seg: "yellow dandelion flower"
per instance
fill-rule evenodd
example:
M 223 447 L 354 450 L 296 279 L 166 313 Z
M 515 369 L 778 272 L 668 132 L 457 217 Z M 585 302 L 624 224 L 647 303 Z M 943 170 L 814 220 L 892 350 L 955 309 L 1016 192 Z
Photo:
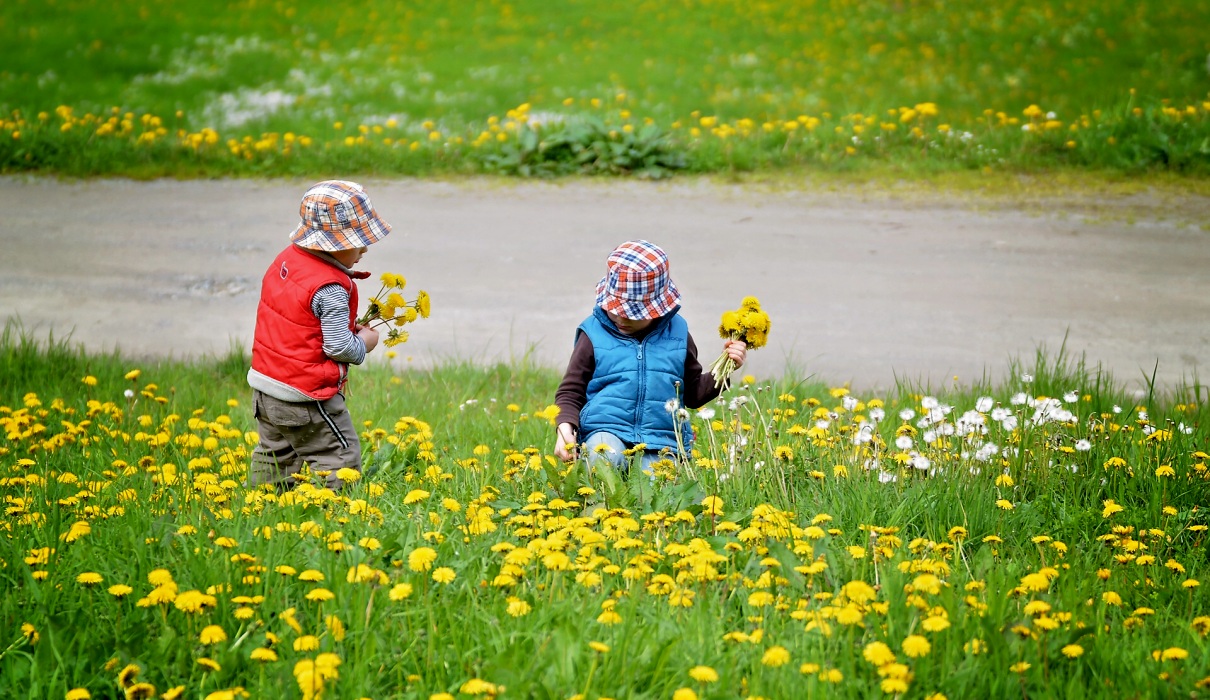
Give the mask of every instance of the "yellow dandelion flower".
M 61 535 L 61 539 L 69 543 L 74 542 L 91 533 L 91 525 L 86 521 L 81 520 L 74 523 L 70 526 L 67 532 Z
M 837 684 L 841 683 L 845 677 L 839 669 L 832 668 L 827 669 L 821 670 L 818 676 L 819 680 L 826 683 Z
M 334 641 L 338 642 L 343 641 L 346 635 L 346 629 L 342 621 L 334 615 L 329 615 L 324 618 L 324 623 L 331 634 Z
M 951 624 L 946 616 L 929 616 L 922 622 L 922 628 L 929 632 L 939 632 L 949 628 Z
M 1032 573 L 1025 576 L 1021 579 L 1020 586 L 1026 590 L 1035 592 L 1048 590 L 1050 586 L 1050 579 L 1041 573 Z
M 922 657 L 928 654 L 931 650 L 931 645 L 925 637 L 918 635 L 911 635 L 904 639 L 902 646 L 903 652 L 908 656 L 914 658 Z
M 607 625 L 607 626 L 622 623 L 622 617 L 616 611 L 612 609 L 607 609 L 600 613 L 596 619 L 599 624 Z
M 719 496 L 707 496 L 702 501 L 703 513 L 712 516 L 722 516 L 724 513 L 724 502 Z
M 876 666 L 882 666 L 895 661 L 895 655 L 887 645 L 880 641 L 876 641 L 867 645 L 863 650 L 863 657 L 870 663 Z
M 422 489 L 413 489 L 406 494 L 403 501 L 405 505 L 413 505 L 421 502 L 428 498 L 431 494 L 427 491 Z
M 228 638 L 223 628 L 217 625 L 209 625 L 202 630 L 199 636 L 200 643 L 204 645 L 213 645 L 227 640 Z
M 874 588 L 864 581 L 856 580 L 845 584 L 842 588 L 842 592 L 848 599 L 857 604 L 861 604 L 874 599 L 877 594 Z
M 1069 644 L 1062 647 L 1061 652 L 1065 657 L 1074 659 L 1084 654 L 1084 648 L 1077 644 Z
M 454 570 L 448 567 L 439 567 L 433 571 L 432 579 L 438 583 L 444 584 L 448 584 L 454 581 L 456 577 Z
M 532 609 L 531 605 L 527 602 L 514 596 L 507 597 L 507 613 L 513 617 L 521 617 L 530 613 Z
M 262 647 L 259 647 L 252 650 L 250 654 L 250 658 L 255 661 L 268 662 L 278 661 L 277 653 L 271 649 Z
M 413 588 L 411 584 L 407 583 L 399 583 L 390 589 L 389 594 L 389 599 L 396 602 L 406 599 L 412 594 Z
M 135 664 L 127 664 L 119 673 L 117 679 L 118 685 L 123 688 L 127 688 L 133 685 L 136 681 L 138 676 L 141 671 L 140 667 Z
M 417 572 L 428 571 L 437 557 L 436 551 L 428 547 L 421 547 L 412 551 L 408 556 L 408 565 L 411 570 Z
M 177 609 L 183 612 L 192 614 L 202 612 L 207 608 L 211 608 L 217 606 L 217 601 L 215 597 L 195 590 L 181 592 L 174 600 L 174 604 Z
M 363 563 L 360 563 L 350 568 L 346 576 L 346 581 L 350 583 L 357 583 L 376 582 L 379 578 L 377 570 Z
M 702 665 L 698 665 L 689 670 L 689 674 L 692 679 L 701 683 L 713 683 L 719 681 L 719 674 L 711 667 Z
M 864 619 L 864 615 L 860 608 L 851 604 L 842 607 L 834 611 L 833 619 L 838 623 L 842 625 L 849 626 L 857 625 Z
M 907 682 L 901 678 L 884 678 L 880 684 L 882 691 L 887 694 L 894 695 L 898 695 L 906 692 L 908 688 Z
M 761 663 L 766 666 L 776 668 L 784 665 L 790 662 L 791 656 L 789 651 L 782 646 L 776 645 L 766 650 L 762 657 Z
M 499 694 L 500 688 L 495 684 L 479 678 L 472 678 L 465 682 L 459 689 L 461 693 L 469 695 L 484 695 L 495 696 Z
M 314 602 L 322 602 L 329 601 L 335 598 L 335 595 L 329 590 L 325 588 L 315 588 L 307 593 L 305 597 L 308 600 Z

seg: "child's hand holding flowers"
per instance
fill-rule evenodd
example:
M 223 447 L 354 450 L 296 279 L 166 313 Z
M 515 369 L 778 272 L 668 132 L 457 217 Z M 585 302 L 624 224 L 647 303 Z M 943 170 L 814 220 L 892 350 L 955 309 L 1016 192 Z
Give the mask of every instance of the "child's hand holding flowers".
M 355 322 L 358 327 L 374 330 L 374 326 L 393 326 L 388 331 L 385 346 L 390 347 L 406 342 L 409 336 L 408 332 L 400 329 L 403 325 L 413 322 L 419 318 L 428 318 L 430 314 L 430 298 L 427 292 L 420 290 L 415 300 L 408 302 L 401 293 L 407 283 L 403 276 L 393 273 L 382 273 L 382 286 L 376 295 L 370 298 L 366 313 Z
M 724 347 L 724 352 L 712 364 L 710 370 L 715 379 L 716 387 L 721 387 L 730 374 L 743 365 L 747 348 L 757 349 L 766 345 L 771 323 L 769 317 L 761 310 L 759 300 L 755 297 L 744 297 L 739 309 L 723 313 L 719 329 L 720 336 L 728 341 Z

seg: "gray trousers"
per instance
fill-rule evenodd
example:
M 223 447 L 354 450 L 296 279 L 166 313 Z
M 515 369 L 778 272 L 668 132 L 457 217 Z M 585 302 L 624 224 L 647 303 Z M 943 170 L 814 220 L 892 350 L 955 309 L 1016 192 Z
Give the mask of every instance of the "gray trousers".
M 326 401 L 286 402 L 254 389 L 253 394 L 254 414 L 258 422 L 259 443 L 253 451 L 250 460 L 248 484 L 252 485 L 273 484 L 280 491 L 291 489 L 299 482 L 293 477 L 302 470 L 304 462 L 309 465 L 312 473 L 325 472 L 326 485 L 333 490 L 341 489 L 343 482 L 335 475 L 340 468 L 348 468 L 360 471 L 362 458 L 359 437 L 346 407 L 344 396 L 339 393 Z

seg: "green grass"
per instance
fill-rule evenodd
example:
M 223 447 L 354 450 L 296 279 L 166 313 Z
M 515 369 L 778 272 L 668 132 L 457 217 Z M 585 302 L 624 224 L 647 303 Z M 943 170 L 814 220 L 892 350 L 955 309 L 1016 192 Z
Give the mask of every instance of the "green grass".
M 413 175 L 495 172 L 523 175 L 594 173 L 663 176 L 675 171 L 718 172 L 810 168 L 829 172 L 872 171 L 1032 170 L 1071 167 L 1120 172 L 1159 170 L 1204 176 L 1210 168 L 1210 41 L 1200 29 L 1210 23 L 1210 8 L 1192 0 L 1099 3 L 1095 8 L 1058 1 L 868 3 L 842 0 L 795 3 L 684 2 L 432 2 L 425 5 L 231 2 L 220 9 L 203 2 L 102 3 L 82 0 L 15 0 L 0 7 L 0 39 L 7 48 L 0 78 L 0 169 L 77 175 L 118 174 L 138 176 L 317 175 L 334 171 Z M 527 147 L 524 134 L 539 121 L 544 126 Z M 531 106 L 525 121 L 507 116 L 522 105 Z
M 904 693 L 903 697 L 1205 697 L 1210 617 L 1206 597 L 1208 391 L 1199 385 L 1162 389 L 1136 400 L 1061 352 L 1014 361 L 1003 378 L 933 392 L 905 385 L 885 395 L 862 396 L 789 376 L 735 388 L 692 420 L 699 437 L 692 461 L 662 464 L 655 483 L 566 467 L 553 459 L 553 432 L 547 410 L 558 376 L 533 367 L 453 364 L 420 373 L 376 361 L 356 370 L 348 394 L 372 473 L 339 496 L 304 485 L 285 498 L 240 486 L 253 440 L 242 352 L 191 362 L 133 362 L 118 355 L 90 355 L 63 339 L 38 340 L 11 324 L 0 339 L 0 496 L 6 509 L 0 531 L 0 696 L 46 698 L 84 687 L 95 698 L 125 696 L 118 674 L 132 667 L 160 693 L 217 700 L 238 687 L 257 697 L 308 697 L 297 680 L 308 662 L 341 661 L 323 697 L 669 698 L 686 687 L 703 698 L 866 697 Z M 695 681 L 688 671 L 702 664 L 718 673 L 715 683 Z M 189 590 L 214 597 L 199 612 L 188 612 Z M 426 571 L 412 555 L 427 546 L 437 557 Z M 220 627 L 226 640 L 203 644 L 202 629 Z M 928 653 L 914 657 L 905 652 L 918 637 L 928 640 Z M 582 512 L 589 501 L 612 509 L 590 517 Z M 324 603 L 305 597 L 321 587 L 334 595 Z M 253 660 L 260 648 L 272 649 L 277 660 Z M 300 579 L 306 569 L 324 574 L 320 583 Z M 118 583 L 133 589 L 122 598 L 107 591 Z M 98 585 L 78 582 L 84 572 L 101 576 Z

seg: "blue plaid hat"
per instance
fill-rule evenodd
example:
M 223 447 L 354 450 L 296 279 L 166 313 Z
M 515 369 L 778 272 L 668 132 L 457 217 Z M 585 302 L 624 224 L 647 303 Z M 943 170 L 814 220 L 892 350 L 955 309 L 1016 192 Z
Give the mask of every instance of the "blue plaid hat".
M 596 305 L 604 310 L 632 320 L 653 319 L 666 315 L 679 305 L 681 295 L 669 275 L 669 259 L 661 248 L 647 241 L 637 240 L 621 244 L 607 258 L 607 273 L 597 285 Z

